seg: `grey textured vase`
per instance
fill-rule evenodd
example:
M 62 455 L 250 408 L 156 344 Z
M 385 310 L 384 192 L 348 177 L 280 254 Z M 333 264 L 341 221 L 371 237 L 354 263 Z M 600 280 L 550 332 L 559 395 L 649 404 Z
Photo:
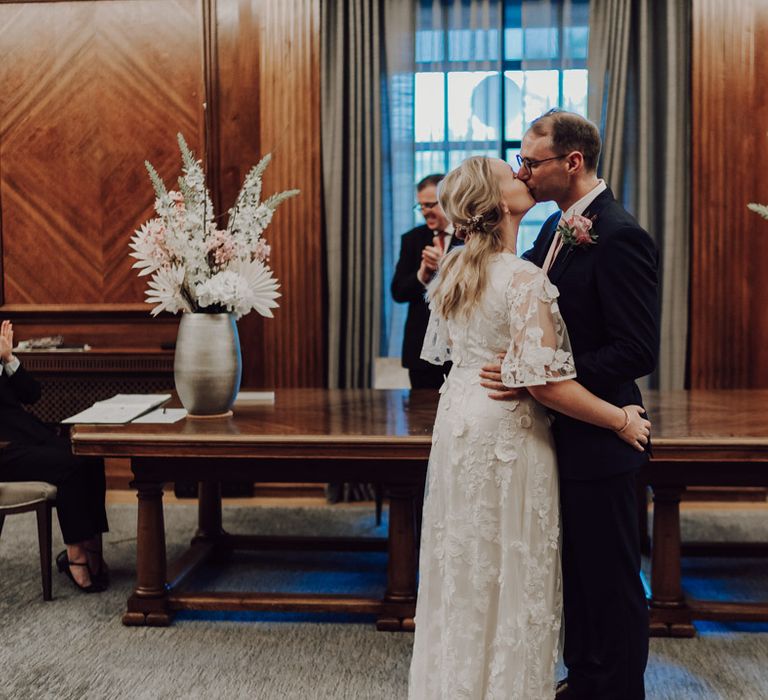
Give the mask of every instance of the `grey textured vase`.
M 240 387 L 242 364 L 238 332 L 233 314 L 183 313 L 179 327 L 174 362 L 174 376 L 176 389 L 183 407 L 192 415 L 214 415 L 227 412 L 234 402 Z

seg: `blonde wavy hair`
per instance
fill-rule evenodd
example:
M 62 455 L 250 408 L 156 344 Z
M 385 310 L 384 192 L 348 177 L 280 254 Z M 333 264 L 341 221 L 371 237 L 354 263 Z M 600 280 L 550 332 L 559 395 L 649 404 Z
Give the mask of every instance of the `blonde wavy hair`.
M 465 237 L 465 245 L 451 252 L 441 262 L 438 274 L 427 288 L 427 297 L 441 317 L 446 318 L 455 316 L 467 318 L 482 296 L 487 282 L 487 266 L 490 257 L 503 249 L 501 226 L 504 216 L 501 206 L 502 197 L 498 182 L 492 171 L 490 161 L 487 157 L 475 156 L 464 161 L 456 168 L 448 173 L 438 186 L 438 199 L 448 219 L 453 223 L 455 232 Z

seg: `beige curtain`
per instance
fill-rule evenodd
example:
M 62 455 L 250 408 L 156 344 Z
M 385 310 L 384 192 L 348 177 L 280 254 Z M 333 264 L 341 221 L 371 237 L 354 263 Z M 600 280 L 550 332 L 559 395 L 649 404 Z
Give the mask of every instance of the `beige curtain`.
M 664 390 L 684 388 L 686 379 L 688 324 L 690 189 L 690 0 L 591 0 L 589 54 L 589 115 L 600 127 L 605 142 L 600 172 L 618 198 L 637 218 L 655 239 L 661 254 L 661 351 L 658 369 L 649 384 Z
M 373 359 L 379 348 L 382 238 L 381 231 L 381 116 L 382 26 L 380 0 L 324 0 L 321 14 L 322 148 L 328 287 L 328 383 L 330 387 L 370 387 Z
M 392 253 L 385 245 L 384 220 L 391 228 L 394 200 L 413 200 L 412 179 L 400 177 L 405 166 L 413 168 L 413 138 L 403 139 L 403 123 L 411 124 L 413 105 L 402 85 L 413 85 L 414 64 L 415 0 L 321 0 L 322 147 L 328 290 L 328 386 L 333 387 L 370 387 L 374 360 L 380 353 L 382 326 L 382 303 L 388 292 L 389 280 L 383 280 L 383 257 Z

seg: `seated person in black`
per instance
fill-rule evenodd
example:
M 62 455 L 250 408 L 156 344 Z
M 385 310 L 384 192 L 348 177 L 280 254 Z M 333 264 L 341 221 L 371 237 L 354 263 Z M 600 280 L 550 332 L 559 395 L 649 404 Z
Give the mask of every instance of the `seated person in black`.
M 44 481 L 55 485 L 58 491 L 56 507 L 62 535 L 67 548 L 56 559 L 59 570 L 66 574 L 82 592 L 102 592 L 108 585 L 108 572 L 102 556 L 102 533 L 108 531 L 105 503 L 106 486 L 103 460 L 72 455 L 70 441 L 58 437 L 51 429 L 22 407 L 22 403 L 31 404 L 40 399 L 40 386 L 13 355 L 13 327 L 6 319 L 0 326 L 0 441 L 10 443 L 0 450 L 0 481 Z

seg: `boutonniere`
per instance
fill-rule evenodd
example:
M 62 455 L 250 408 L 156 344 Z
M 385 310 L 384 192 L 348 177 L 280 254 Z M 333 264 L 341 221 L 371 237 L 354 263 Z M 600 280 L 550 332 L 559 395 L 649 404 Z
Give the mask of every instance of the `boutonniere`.
M 566 220 L 562 220 L 555 231 L 560 233 L 563 243 L 574 247 L 581 246 L 585 247 L 596 243 L 598 236 L 592 229 L 596 217 L 589 218 L 578 214 L 574 214 Z

